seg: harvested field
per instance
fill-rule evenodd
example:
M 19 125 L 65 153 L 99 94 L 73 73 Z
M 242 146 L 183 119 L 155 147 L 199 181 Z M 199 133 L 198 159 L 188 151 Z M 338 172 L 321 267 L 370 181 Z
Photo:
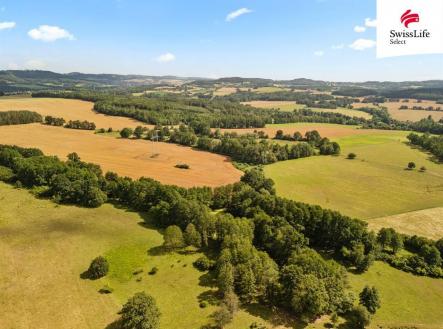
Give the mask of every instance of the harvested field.
M 386 107 L 393 118 L 402 121 L 418 121 L 431 115 L 433 119 L 437 121 L 443 118 L 443 111 L 435 111 L 415 110 L 410 109 L 415 106 L 419 106 L 425 108 L 432 106 L 433 108 L 440 107 L 443 109 L 443 104 L 438 104 L 434 101 L 423 101 L 419 103 L 415 100 L 410 99 L 409 102 L 386 102 L 379 105 Z M 356 108 L 367 107 L 375 107 L 371 104 L 355 103 L 352 105 Z M 407 106 L 410 108 L 406 110 L 398 110 L 403 105 Z
M 330 138 L 335 138 L 356 135 L 375 135 L 381 132 L 378 130 L 364 129 L 360 129 L 356 126 L 350 126 L 334 124 L 318 123 L 291 123 L 287 124 L 276 124 L 268 125 L 264 128 L 233 129 L 222 129 L 222 132 L 236 132 L 239 134 L 253 133 L 255 131 L 263 131 L 271 137 L 275 136 L 277 130 L 282 130 L 286 134 L 292 134 L 297 131 L 304 135 L 308 131 L 317 130 L 320 134 L 322 136 Z
M 83 160 L 101 165 L 104 171 L 114 171 L 120 175 L 134 178 L 145 177 L 150 177 L 166 184 L 173 184 L 185 187 L 200 186 L 217 186 L 229 184 L 238 181 L 242 174 L 239 170 L 235 169 L 227 157 L 167 143 L 159 143 L 143 140 L 128 140 L 97 135 L 87 131 L 74 130 L 37 124 L 6 126 L 0 128 L 0 140 L 2 144 L 12 144 L 24 147 L 35 147 L 39 148 L 48 155 L 56 155 L 64 159 L 70 152 L 77 152 Z M 190 170 L 182 170 L 174 167 L 179 163 L 185 163 L 190 166 Z
M 385 217 L 368 220 L 370 229 L 377 231 L 382 228 L 393 228 L 401 233 L 412 235 L 415 234 L 433 239 L 438 239 L 443 238 L 443 207 L 432 208 Z
M 85 120 L 96 123 L 97 128 L 111 128 L 119 130 L 125 127 L 135 127 L 144 124 L 140 122 L 129 118 L 108 116 L 103 114 L 97 113 L 93 111 L 93 103 L 79 100 L 48 98 L 31 98 L 22 98 L 0 99 L 0 111 L 19 110 L 28 110 L 37 112 L 44 116 L 49 115 L 57 117 L 63 117 L 66 121 L 73 120 Z

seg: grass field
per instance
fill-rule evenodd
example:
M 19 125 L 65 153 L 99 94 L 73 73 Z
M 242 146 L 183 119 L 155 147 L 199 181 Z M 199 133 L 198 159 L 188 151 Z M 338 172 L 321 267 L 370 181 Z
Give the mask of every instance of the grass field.
M 406 110 L 399 110 L 400 106 L 405 105 L 411 108 L 414 106 L 420 106 L 425 108 L 431 106 L 435 108 L 439 107 L 443 108 L 443 104 L 438 104 L 434 101 L 423 101 L 419 104 L 416 100 L 410 99 L 408 103 L 400 102 L 386 102 L 379 105 L 385 107 L 386 107 L 391 116 L 395 119 L 402 121 L 418 121 L 431 115 L 433 119 L 437 121 L 443 118 L 443 111 L 432 111 L 414 110 L 410 109 Z M 355 108 L 362 107 L 375 107 L 371 104 L 357 103 L 352 104 Z
M 296 109 L 301 109 L 306 107 L 305 105 L 290 101 L 252 101 L 248 102 L 244 102 L 241 104 L 249 105 L 254 107 L 270 109 L 279 109 L 286 112 L 291 112 Z M 345 115 L 353 117 L 357 117 L 366 119 L 370 119 L 372 116 L 369 114 L 361 111 L 343 108 L 334 109 L 330 109 L 312 108 L 313 111 L 318 112 L 323 112 L 336 113 Z
M 366 285 L 376 286 L 380 294 L 382 307 L 377 312 L 373 318 L 370 328 L 408 328 L 431 329 L 439 329 L 443 328 L 443 280 L 417 276 L 397 270 L 384 263 L 376 262 L 367 272 L 361 275 L 350 275 L 350 281 L 352 288 L 357 296 Z
M 36 199 L 31 193 L 0 183 L 0 302 L 2 313 L 0 317 L 0 328 L 26 329 L 30 328 L 49 329 L 61 328 L 68 329 L 103 329 L 118 318 L 117 313 L 125 301 L 136 292 L 145 291 L 154 296 L 161 311 L 161 329 L 199 328 L 211 322 L 211 315 L 216 309 L 217 304 L 216 289 L 210 276 L 195 270 L 191 263 L 202 255 L 195 252 L 166 253 L 161 247 L 163 240 L 161 233 L 153 227 L 142 224 L 146 215 L 116 208 L 108 203 L 97 209 L 88 209 L 71 206 L 61 206 L 49 201 Z M 262 323 L 269 328 L 301 328 L 305 327 L 263 307 L 252 306 L 238 312 L 234 320 L 226 329 L 248 328 L 252 322 Z M 106 277 L 95 281 L 81 279 L 80 275 L 87 269 L 91 260 L 98 255 L 104 255 L 109 261 L 110 271 Z M 115 290 L 112 294 L 103 295 L 98 292 L 106 284 Z M 209 306 L 203 309 L 199 307 L 199 301 L 208 301 Z M 147 274 L 153 267 L 159 268 L 156 275 Z M 320 329 L 322 325 L 311 325 L 305 328 Z M 134 275 L 141 268 L 141 273 Z
M 37 124 L 24 125 L 6 126 L 0 127 L 0 140 L 2 144 L 12 144 L 24 147 L 35 147 L 39 148 L 48 155 L 56 155 L 63 159 L 71 152 L 77 152 L 83 160 L 101 165 L 104 171 L 113 171 L 122 176 L 137 178 L 143 176 L 153 178 L 167 184 L 173 184 L 186 187 L 197 186 L 215 186 L 224 185 L 238 181 L 243 173 L 236 169 L 226 157 L 207 152 L 200 151 L 170 143 L 159 143 L 143 140 L 129 140 L 104 136 L 87 131 L 68 129 Z M 175 165 L 183 162 L 190 166 L 189 170 L 177 169 Z
M 271 139 L 273 138 L 278 130 L 282 130 L 286 134 L 292 134 L 298 131 L 304 135 L 307 131 L 317 130 L 320 133 L 322 137 L 335 138 L 358 135 L 377 135 L 381 131 L 377 130 L 360 129 L 356 126 L 351 126 L 335 124 L 309 123 L 289 123 L 287 124 L 270 124 L 263 128 L 234 129 L 222 129 L 222 132 L 226 131 L 229 132 L 236 132 L 239 134 L 251 133 L 255 131 L 263 131 L 267 133 Z
M 129 118 L 108 116 L 103 114 L 97 113 L 93 111 L 93 103 L 77 100 L 49 98 L 35 98 L 25 97 L 15 98 L 0 98 L 0 111 L 21 110 L 28 110 L 37 112 L 44 116 L 49 115 L 63 118 L 67 121 L 72 120 L 77 120 L 94 122 L 98 128 L 106 128 L 121 129 L 125 127 L 135 127 L 144 124 L 140 122 Z
M 377 231 L 384 227 L 391 227 L 404 234 L 413 235 L 415 234 L 437 240 L 443 237 L 443 207 L 436 208 L 433 208 L 384 217 L 369 220 L 369 228 Z
M 428 154 L 412 148 L 404 143 L 407 132 L 393 131 L 378 131 L 374 130 L 368 135 L 363 134 L 343 136 L 334 139 L 340 143 L 342 150 L 342 155 L 335 157 L 313 157 L 276 163 L 265 167 L 265 174 L 276 182 L 277 193 L 282 196 L 308 203 L 318 204 L 324 207 L 338 210 L 345 214 L 365 219 L 376 218 L 418 210 L 443 206 L 443 166 L 431 161 Z M 418 168 L 425 166 L 427 171 L 422 173 L 417 170 L 411 171 L 404 169 L 409 161 L 414 161 Z M 346 159 L 347 154 L 351 152 L 357 153 L 357 159 L 353 160 Z M 361 133 L 366 130 L 356 130 Z M 333 136 L 323 134 L 328 137 Z

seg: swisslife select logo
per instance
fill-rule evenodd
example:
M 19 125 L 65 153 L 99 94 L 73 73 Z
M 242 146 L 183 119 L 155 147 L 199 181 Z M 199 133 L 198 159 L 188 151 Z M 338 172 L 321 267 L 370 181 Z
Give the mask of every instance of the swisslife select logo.
M 443 0 L 377 0 L 377 57 L 384 57 L 421 54 L 443 53 Z

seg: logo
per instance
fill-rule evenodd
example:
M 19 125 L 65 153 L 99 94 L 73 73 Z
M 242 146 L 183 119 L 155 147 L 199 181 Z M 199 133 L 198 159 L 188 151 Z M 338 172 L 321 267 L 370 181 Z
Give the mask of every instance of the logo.
M 419 14 L 415 13 L 411 13 L 411 11 L 409 8 L 401 17 L 401 23 L 407 28 L 409 28 L 409 24 L 413 23 L 417 23 L 420 21 Z

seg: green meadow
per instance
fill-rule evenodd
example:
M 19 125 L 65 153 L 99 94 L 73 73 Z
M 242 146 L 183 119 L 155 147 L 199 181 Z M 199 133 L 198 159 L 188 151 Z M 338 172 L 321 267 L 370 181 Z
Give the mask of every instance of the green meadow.
M 364 219 L 376 218 L 423 209 L 438 207 L 443 205 L 443 166 L 431 160 L 429 154 L 412 148 L 405 143 L 408 132 L 394 131 L 368 131 L 368 134 L 351 134 L 342 137 L 330 138 L 340 143 L 342 151 L 340 156 L 332 156 L 328 157 L 320 156 L 281 162 L 265 166 L 266 175 L 275 181 L 278 195 L 300 201 L 315 204 L 340 211 L 345 214 Z M 417 169 L 413 170 L 406 170 L 406 166 L 410 161 L 415 162 Z M 347 159 L 347 155 L 352 152 L 356 154 L 357 158 L 353 160 Z M 421 173 L 418 169 L 422 166 L 426 167 L 426 171 Z

